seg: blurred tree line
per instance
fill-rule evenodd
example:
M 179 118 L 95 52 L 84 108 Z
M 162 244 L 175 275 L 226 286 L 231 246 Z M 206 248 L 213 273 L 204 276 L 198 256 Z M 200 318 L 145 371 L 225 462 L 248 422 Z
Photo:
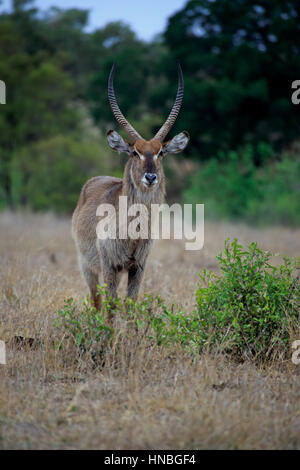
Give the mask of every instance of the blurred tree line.
M 70 212 L 74 207 L 82 184 L 91 176 L 98 174 L 121 175 L 125 157 L 113 153 L 106 144 L 105 133 L 108 128 L 117 128 L 107 100 L 107 79 L 112 63 L 117 62 L 116 91 L 122 111 L 145 138 L 151 138 L 167 116 L 173 103 L 177 87 L 176 61 L 180 58 L 185 78 L 185 95 L 182 111 L 170 135 L 185 129 L 191 133 L 191 143 L 183 155 L 166 159 L 166 169 L 172 196 L 178 200 L 182 195 L 185 202 L 204 202 L 210 214 L 218 217 L 245 218 L 254 222 L 261 220 L 285 223 L 300 223 L 300 167 L 297 141 L 299 129 L 299 108 L 291 103 L 291 83 L 300 77 L 300 2 L 278 0 L 262 0 L 257 4 L 248 0 L 190 0 L 184 8 L 170 17 L 165 32 L 150 43 L 138 39 L 130 27 L 120 21 L 87 33 L 88 10 L 52 8 L 46 11 L 38 11 L 33 0 L 13 0 L 11 12 L 0 13 L 0 79 L 5 81 L 7 88 L 7 104 L 0 106 L 0 206 L 23 207 Z

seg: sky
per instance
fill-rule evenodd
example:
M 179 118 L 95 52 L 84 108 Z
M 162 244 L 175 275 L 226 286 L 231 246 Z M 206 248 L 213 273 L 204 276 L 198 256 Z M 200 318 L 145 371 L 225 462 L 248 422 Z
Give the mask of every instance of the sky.
M 129 24 L 137 34 L 139 38 L 146 40 L 151 40 L 153 36 L 163 31 L 167 23 L 167 18 L 180 9 L 186 4 L 187 0 L 92 0 L 36 0 L 35 5 L 40 9 L 45 10 L 52 6 L 57 6 L 63 9 L 74 8 L 90 9 L 90 22 L 88 30 L 92 30 L 103 26 L 110 21 L 114 21 L 121 20 Z M 0 9 L 8 10 L 11 4 L 11 0 L 3 0 Z

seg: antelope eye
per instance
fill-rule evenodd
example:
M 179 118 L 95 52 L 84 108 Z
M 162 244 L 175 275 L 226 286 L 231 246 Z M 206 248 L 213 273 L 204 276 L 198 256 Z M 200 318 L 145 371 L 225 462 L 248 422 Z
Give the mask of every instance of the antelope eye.
M 139 156 L 139 155 L 134 149 L 133 151 L 133 155 L 135 156 Z
M 158 154 L 158 156 L 162 156 L 163 154 L 163 150 L 161 149 Z

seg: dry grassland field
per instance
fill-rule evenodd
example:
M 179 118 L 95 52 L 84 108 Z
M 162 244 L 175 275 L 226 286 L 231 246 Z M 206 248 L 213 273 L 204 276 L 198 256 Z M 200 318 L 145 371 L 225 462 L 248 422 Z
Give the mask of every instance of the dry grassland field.
M 137 340 L 134 335 L 124 336 L 121 351 L 122 355 L 116 360 L 112 349 L 102 368 L 95 368 L 87 361 L 78 361 L 74 349 L 54 348 L 55 341 L 66 342 L 65 333 L 53 325 L 58 309 L 62 307 L 65 299 L 72 298 L 80 304 L 88 292 L 78 269 L 75 249 L 71 236 L 70 219 L 47 214 L 15 213 L 5 212 L 0 214 L 0 245 L 1 259 L 0 282 L 0 338 L 7 343 L 7 364 L 0 366 L 0 448 L 7 449 L 295 449 L 300 447 L 300 398 L 299 379 L 300 365 L 296 366 L 290 361 L 260 365 L 247 361 L 236 363 L 219 354 L 204 354 L 196 361 L 181 347 L 166 348 Z M 183 241 L 157 241 L 148 262 L 141 293 L 160 294 L 168 304 L 177 303 L 188 313 L 193 309 L 198 273 L 202 268 L 218 269 L 215 257 L 223 248 L 225 237 L 237 237 L 242 244 L 257 240 L 260 247 L 290 256 L 300 256 L 300 229 L 275 228 L 253 229 L 240 225 L 207 222 L 205 226 L 205 244 L 203 250 L 196 252 L 185 251 Z M 37 347 L 18 347 L 10 342 L 13 336 L 43 339 Z M 125 294 L 125 279 L 122 279 L 120 291 L 121 295 Z

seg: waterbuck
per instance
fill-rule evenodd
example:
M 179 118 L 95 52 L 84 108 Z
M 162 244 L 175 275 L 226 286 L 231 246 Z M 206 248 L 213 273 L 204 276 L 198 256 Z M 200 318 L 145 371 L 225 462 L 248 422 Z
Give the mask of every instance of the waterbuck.
M 181 106 L 183 95 L 183 79 L 181 67 L 178 65 L 179 78 L 177 96 L 169 116 L 154 138 L 149 141 L 144 140 L 125 118 L 118 106 L 114 92 L 113 81 L 115 68 L 113 64 L 108 81 L 108 98 L 114 115 L 118 123 L 123 127 L 130 138 L 130 142 L 126 141 L 115 130 L 108 130 L 107 135 L 108 143 L 114 151 L 127 153 L 129 158 L 125 166 L 123 179 L 106 176 L 98 176 L 88 180 L 82 188 L 78 203 L 72 218 L 72 231 L 78 253 L 79 265 L 89 288 L 92 301 L 97 310 L 101 308 L 101 297 L 97 291 L 101 271 L 104 281 L 107 286 L 108 292 L 112 299 L 116 298 L 118 284 L 121 272 L 128 272 L 128 280 L 127 295 L 133 299 L 137 298 L 147 258 L 150 251 L 152 242 L 150 231 L 148 239 L 118 238 L 114 239 L 97 237 L 96 229 L 99 218 L 96 213 L 98 207 L 102 204 L 112 204 L 117 214 L 116 220 L 118 220 L 119 202 L 119 196 L 127 196 L 128 209 L 133 204 L 143 204 L 149 208 L 154 204 L 162 204 L 165 194 L 165 179 L 162 164 L 163 157 L 169 153 L 178 153 L 185 148 L 189 140 L 189 135 L 185 130 L 166 143 L 163 142 L 175 121 L 177 117 Z

